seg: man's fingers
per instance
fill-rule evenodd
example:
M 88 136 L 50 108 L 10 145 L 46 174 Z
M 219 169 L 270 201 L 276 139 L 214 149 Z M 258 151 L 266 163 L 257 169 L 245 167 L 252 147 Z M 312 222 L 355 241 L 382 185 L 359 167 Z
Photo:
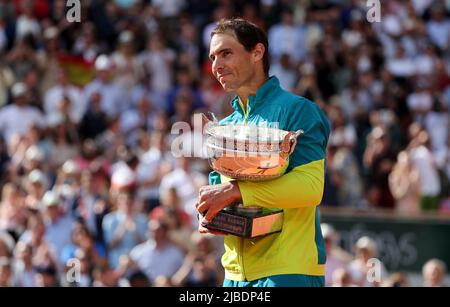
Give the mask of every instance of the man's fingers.
M 204 218 L 205 222 L 208 223 L 212 221 L 217 214 L 217 212 L 216 212 L 211 209 L 209 210 L 208 210 Z
M 208 211 L 208 207 L 209 207 L 207 203 L 208 202 L 202 202 L 198 204 L 197 209 L 200 214 L 203 214 L 207 209 Z

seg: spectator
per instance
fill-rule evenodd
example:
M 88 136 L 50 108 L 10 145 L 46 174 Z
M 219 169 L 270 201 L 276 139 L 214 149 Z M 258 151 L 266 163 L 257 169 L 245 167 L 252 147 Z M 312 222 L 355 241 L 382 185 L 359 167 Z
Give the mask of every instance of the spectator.
M 163 277 L 170 278 L 181 266 L 183 262 L 183 254 L 181 250 L 170 242 L 168 236 L 168 225 L 163 222 L 156 220 L 149 221 L 148 230 L 148 239 L 143 243 L 138 245 L 131 250 L 129 256 L 136 266 L 146 274 L 152 284 L 155 284 L 158 277 Z
M 109 251 L 108 256 L 109 262 L 112 268 L 118 268 L 120 256 L 128 254 L 136 245 L 142 243 L 145 239 L 145 234 L 147 230 L 147 218 L 143 215 L 137 212 L 135 206 L 135 197 L 133 193 L 121 192 L 117 197 L 117 210 L 106 215 L 103 220 L 103 230 L 108 250 Z
M 445 263 L 438 259 L 429 259 L 424 265 L 422 269 L 422 275 L 424 280 L 423 285 L 426 287 L 441 287 L 445 286 L 444 280 L 446 273 L 446 267 Z
M 14 253 L 14 285 L 17 287 L 36 287 L 36 276 L 37 272 L 32 260 L 33 252 L 31 245 L 24 242 L 18 242 L 15 248 Z
M 12 89 L 12 96 L 15 103 L 0 109 L 0 131 L 6 140 L 7 144 L 11 143 L 12 138 L 15 134 L 24 135 L 30 126 L 34 124 L 40 126 L 44 125 L 42 118 L 41 112 L 37 109 L 28 105 L 27 96 L 27 89 L 24 83 L 15 83 Z
M 122 89 L 117 85 L 111 81 L 115 68 L 112 59 L 108 56 L 103 54 L 103 55 L 98 56 L 95 62 L 96 78 L 85 86 L 83 93 L 86 107 L 90 109 L 90 100 L 94 92 L 99 92 L 101 100 L 101 109 L 110 117 L 116 116 L 124 109 L 126 109 L 126 103 L 122 105 L 122 100 L 124 96 Z
M 52 245 L 58 261 L 64 247 L 64 246 L 70 243 L 70 235 L 73 219 L 68 212 L 64 212 L 62 201 L 58 195 L 51 191 L 47 191 L 42 199 L 42 208 L 45 224 L 45 237 Z M 63 264 L 61 261 L 59 263 Z
M 100 92 L 94 91 L 91 95 L 88 102 L 89 107 L 84 114 L 81 120 L 79 127 L 79 131 L 80 135 L 85 139 L 92 139 L 96 137 L 102 133 L 107 129 L 108 123 L 108 114 L 102 110 L 101 105 L 102 98 Z
M 411 141 L 409 145 L 411 152 L 411 159 L 418 171 L 421 185 L 420 188 L 421 193 L 420 206 L 422 210 L 438 210 L 438 197 L 441 190 L 440 181 L 437 166 L 434 157 L 429 149 L 429 136 L 427 132 L 422 130 Z
M 333 276 L 336 271 L 341 268 L 345 268 L 352 259 L 351 255 L 349 254 L 339 247 L 338 243 L 339 241 L 339 235 L 332 226 L 328 224 L 322 223 L 321 225 L 323 237 L 324 239 L 327 257 L 326 267 L 325 282 L 325 286 L 329 287 L 333 285 Z
M 61 109 L 61 104 L 65 96 L 69 102 L 70 100 L 69 111 L 69 117 L 71 121 L 75 123 L 79 123 L 86 109 L 85 101 L 82 98 L 82 94 L 80 90 L 75 86 L 70 84 L 67 73 L 64 69 L 59 69 L 57 83 L 48 90 L 44 98 L 44 103 L 43 107 L 48 118 L 52 118 L 52 114 L 59 114 Z
M 36 272 L 35 279 L 36 287 L 56 287 L 60 286 L 60 284 L 58 280 L 57 272 L 55 268 L 51 266 L 37 266 L 36 268 Z
M 389 176 L 389 186 L 392 194 L 396 201 L 396 210 L 400 212 L 412 214 L 420 212 L 419 206 L 420 198 L 420 177 L 418 171 L 411 160 L 410 154 L 406 151 L 401 151 L 398 155 L 397 161 L 393 168 L 393 169 Z
M 272 26 L 268 32 L 269 45 L 273 63 L 280 63 L 283 54 L 287 54 L 291 55 L 292 66 L 296 67 L 301 60 L 306 56 L 306 49 L 303 42 L 305 36 L 303 28 L 294 22 L 294 15 L 292 10 L 285 8 L 281 14 L 281 22 Z
M 373 239 L 365 236 L 358 239 L 355 245 L 355 252 L 356 256 L 354 260 L 349 263 L 348 267 L 348 271 L 351 277 L 352 283 L 362 287 L 369 287 L 380 286 L 383 280 L 387 278 L 387 272 L 382 262 L 374 257 L 376 257 L 377 251 L 377 246 Z M 372 269 L 377 270 L 372 272 L 368 271 Z M 376 274 L 376 277 L 371 275 Z M 376 259 L 376 262 L 372 262 Z

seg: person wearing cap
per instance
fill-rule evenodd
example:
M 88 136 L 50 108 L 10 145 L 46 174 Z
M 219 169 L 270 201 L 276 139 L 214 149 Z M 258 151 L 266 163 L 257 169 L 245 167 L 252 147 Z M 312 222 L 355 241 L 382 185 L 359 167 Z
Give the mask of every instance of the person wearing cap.
M 26 150 L 24 160 L 22 161 L 22 165 L 24 169 L 25 172 L 30 172 L 36 169 L 40 169 L 44 165 L 42 165 L 45 160 L 45 155 L 43 151 L 36 145 L 32 145 Z
M 347 268 L 353 283 L 358 286 L 365 287 L 371 287 L 378 286 L 388 277 L 386 269 L 384 265 L 377 257 L 377 250 L 378 250 L 376 242 L 371 238 L 367 236 L 363 236 L 357 240 L 354 246 L 355 252 L 355 259 L 350 262 Z M 371 278 L 379 276 L 379 280 L 373 279 Z
M 45 192 L 47 187 L 48 181 L 45 174 L 39 169 L 35 169 L 28 174 L 27 179 L 26 185 L 27 195 L 25 199 L 25 204 L 27 208 L 34 210 L 38 210 L 40 202 Z
M 100 93 L 101 97 L 101 109 L 106 112 L 109 117 L 116 117 L 124 107 L 123 102 L 124 93 L 121 87 L 114 82 L 115 75 L 114 77 L 115 70 L 114 63 L 109 55 L 102 54 L 97 57 L 95 64 L 96 78 L 85 86 L 83 93 L 84 104 L 88 109 L 90 106 L 90 101 L 94 92 Z
M 62 251 L 65 245 L 69 244 L 71 241 L 71 231 L 74 220 L 69 213 L 65 212 L 63 206 L 63 202 L 59 195 L 52 191 L 47 191 L 44 195 L 41 202 L 43 215 L 44 215 L 46 228 L 45 235 L 46 240 L 52 244 L 56 257 L 59 260 Z
M 30 106 L 27 96 L 28 92 L 27 86 L 23 82 L 18 82 L 13 85 L 11 89 L 11 95 L 13 103 L 0 109 L 0 133 L 9 145 L 14 135 L 24 136 L 32 125 L 37 125 L 43 128 L 44 124 L 42 113 L 37 108 Z

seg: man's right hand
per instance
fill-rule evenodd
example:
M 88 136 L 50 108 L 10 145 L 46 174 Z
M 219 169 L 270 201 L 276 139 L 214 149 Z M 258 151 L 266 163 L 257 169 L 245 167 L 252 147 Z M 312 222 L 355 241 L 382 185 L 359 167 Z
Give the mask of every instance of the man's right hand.
M 198 229 L 200 233 L 205 234 L 210 233 L 214 235 L 218 235 L 225 236 L 229 234 L 224 232 L 213 230 L 207 228 L 201 225 L 204 220 L 203 216 L 200 214 L 198 214 Z

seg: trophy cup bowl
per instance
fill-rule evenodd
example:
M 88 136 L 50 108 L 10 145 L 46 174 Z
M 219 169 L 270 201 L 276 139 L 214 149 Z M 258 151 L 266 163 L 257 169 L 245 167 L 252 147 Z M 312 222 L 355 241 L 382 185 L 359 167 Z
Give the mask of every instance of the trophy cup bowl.
M 289 157 L 294 150 L 297 143 L 297 138 L 303 131 L 288 131 L 258 126 L 242 125 L 219 125 L 217 121 L 208 123 L 205 129 L 207 154 L 209 163 L 212 169 L 231 180 L 250 181 L 262 181 L 271 180 L 282 176 L 285 172 L 289 163 Z M 251 238 L 281 231 L 283 220 L 283 211 L 279 209 L 268 209 L 257 206 L 244 207 L 240 204 L 235 204 L 219 212 L 213 220 L 204 226 L 207 228 L 217 230 L 246 238 Z

